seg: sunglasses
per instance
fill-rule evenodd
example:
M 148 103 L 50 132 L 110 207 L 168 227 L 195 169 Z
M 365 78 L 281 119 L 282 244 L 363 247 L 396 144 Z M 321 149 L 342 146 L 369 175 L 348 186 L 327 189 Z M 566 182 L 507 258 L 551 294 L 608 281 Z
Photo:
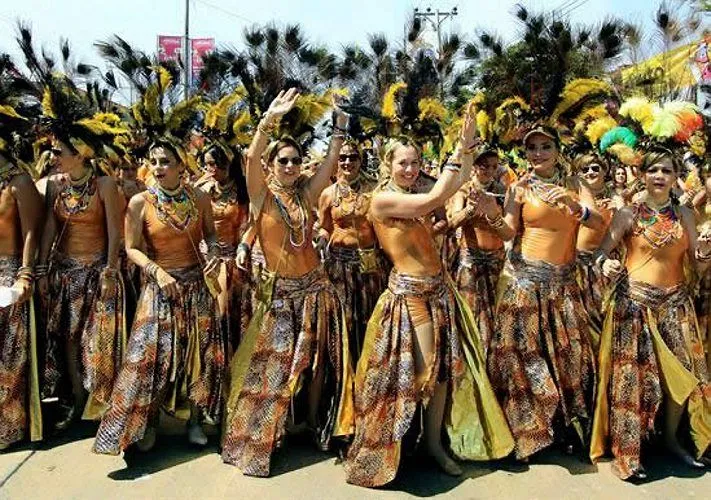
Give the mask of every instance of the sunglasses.
M 357 154 L 343 154 L 339 155 L 339 160 L 340 162 L 344 162 L 348 160 L 352 162 L 360 160 L 360 156 Z
M 52 148 L 48 151 L 50 151 L 50 153 L 56 156 L 61 156 L 62 154 L 62 150 L 58 148 Z
M 600 166 L 595 164 L 590 164 L 592 165 L 587 165 L 580 168 L 581 172 L 584 173 L 591 172 L 598 173 L 602 170 Z
M 282 157 L 277 159 L 277 161 L 280 165 L 285 166 L 289 164 L 290 163 L 293 165 L 297 166 L 302 165 L 303 159 L 300 157 L 286 158 L 288 157 Z

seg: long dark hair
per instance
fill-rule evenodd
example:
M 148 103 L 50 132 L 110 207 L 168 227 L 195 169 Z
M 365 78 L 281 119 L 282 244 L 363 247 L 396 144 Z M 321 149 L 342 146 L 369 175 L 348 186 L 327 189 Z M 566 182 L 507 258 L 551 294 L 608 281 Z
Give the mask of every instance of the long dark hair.
M 204 166 L 205 156 L 209 153 L 217 165 L 227 169 L 229 179 L 235 182 L 237 193 L 238 204 L 245 204 L 249 202 L 245 176 L 242 170 L 242 158 L 241 151 L 237 150 L 233 152 L 231 161 L 222 147 L 216 144 L 211 144 L 200 153 L 200 161 Z

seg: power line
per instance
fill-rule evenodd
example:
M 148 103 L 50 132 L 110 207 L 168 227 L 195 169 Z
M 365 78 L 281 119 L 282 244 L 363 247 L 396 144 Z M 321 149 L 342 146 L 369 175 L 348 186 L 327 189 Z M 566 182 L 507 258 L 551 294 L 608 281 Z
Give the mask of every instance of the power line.
M 563 14 L 567 16 L 568 16 L 573 12 L 583 6 L 589 1 L 587 0 L 578 0 L 576 3 L 568 7 L 567 11 Z
M 211 3 L 204 0 L 194 0 L 203 5 L 221 12 L 225 14 L 247 22 L 251 23 L 255 22 L 250 19 L 244 16 L 231 11 L 226 9 L 222 7 Z

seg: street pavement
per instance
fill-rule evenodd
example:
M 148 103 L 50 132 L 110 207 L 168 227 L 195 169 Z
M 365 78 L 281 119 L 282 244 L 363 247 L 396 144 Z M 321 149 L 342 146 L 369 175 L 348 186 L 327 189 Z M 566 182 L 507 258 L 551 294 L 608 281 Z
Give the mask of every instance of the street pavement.
M 578 457 L 571 457 L 553 450 L 536 456 L 528 466 L 508 460 L 492 463 L 466 464 L 464 477 L 454 478 L 443 475 L 424 457 L 413 457 L 408 460 L 395 482 L 386 489 L 371 490 L 347 485 L 342 467 L 335 456 L 317 452 L 305 442 L 292 442 L 275 456 L 270 479 L 245 477 L 234 467 L 223 464 L 217 452 L 217 438 L 213 435 L 207 448 L 199 449 L 188 444 L 178 428 L 168 429 L 169 434 L 160 435 L 154 451 L 146 454 L 132 453 L 119 457 L 95 455 L 90 451 L 97 425 L 90 423 L 81 423 L 67 435 L 50 439 L 39 445 L 20 446 L 0 454 L 0 499 L 115 499 L 144 498 L 172 500 L 226 498 L 251 499 L 291 499 L 326 498 L 330 500 L 374 498 L 390 499 L 435 497 L 465 499 L 484 498 L 511 499 L 646 499 L 711 498 L 711 472 L 691 471 L 665 455 L 652 452 L 648 462 L 649 481 L 636 485 L 620 481 L 611 472 L 609 462 L 595 466 Z

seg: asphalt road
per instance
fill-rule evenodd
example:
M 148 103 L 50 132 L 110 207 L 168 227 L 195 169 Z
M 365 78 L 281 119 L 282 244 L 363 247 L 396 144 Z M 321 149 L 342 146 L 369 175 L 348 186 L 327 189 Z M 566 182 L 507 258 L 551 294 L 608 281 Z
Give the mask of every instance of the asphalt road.
M 348 485 L 344 473 L 335 456 L 318 452 L 306 443 L 292 442 L 274 457 L 272 478 L 248 478 L 233 467 L 223 464 L 217 452 L 217 439 L 213 435 L 206 449 L 196 449 L 188 444 L 177 428 L 169 429 L 170 435 L 160 435 L 155 450 L 146 454 L 134 453 L 120 457 L 100 456 L 90 453 L 95 424 L 83 423 L 63 437 L 52 438 L 37 446 L 25 445 L 0 454 L 0 498 L 17 499 L 50 498 L 57 499 L 169 498 L 175 500 L 186 498 L 293 499 L 320 498 L 337 499 L 436 497 L 466 499 L 475 498 L 568 499 L 646 499 L 711 498 L 711 472 L 691 471 L 664 455 L 651 452 L 647 465 L 650 478 L 644 485 L 627 484 L 613 476 L 608 462 L 593 466 L 581 458 L 567 456 L 556 451 L 543 452 L 526 467 L 509 460 L 483 464 L 465 464 L 466 474 L 460 478 L 451 478 L 442 474 L 424 457 L 409 458 L 396 481 L 386 489 L 370 490 Z

